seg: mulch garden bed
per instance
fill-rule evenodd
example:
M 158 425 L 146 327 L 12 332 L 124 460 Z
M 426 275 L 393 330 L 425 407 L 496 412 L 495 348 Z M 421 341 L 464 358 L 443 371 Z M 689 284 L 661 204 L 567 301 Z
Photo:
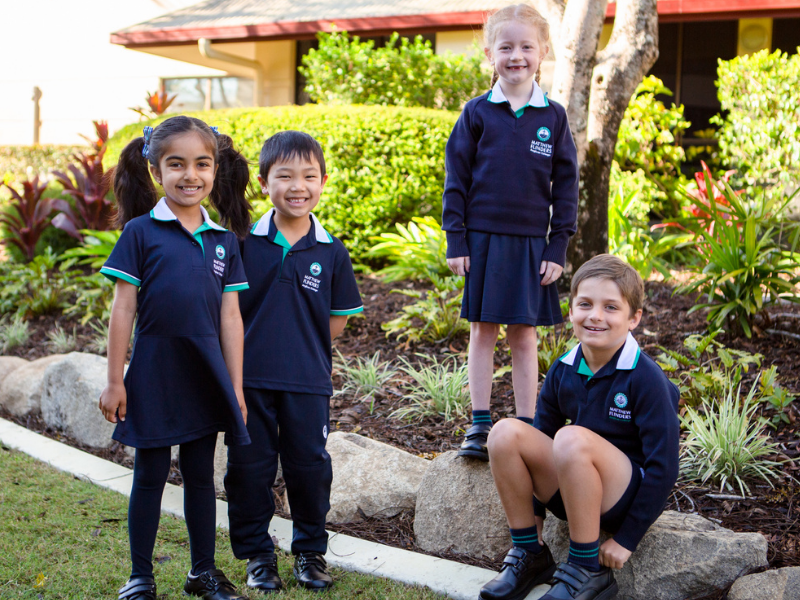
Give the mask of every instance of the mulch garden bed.
M 800 479 L 800 460 L 784 464 L 785 479 L 774 488 L 756 485 L 752 487 L 753 497 L 738 500 L 736 494 L 679 482 L 668 502 L 668 509 L 697 513 L 734 531 L 762 533 L 767 538 L 769 567 L 800 566 L 800 508 L 795 500 L 800 485 L 789 476 Z M 409 423 L 388 416 L 403 403 L 403 387 L 398 383 L 388 387 L 376 396 L 372 412 L 369 403 L 347 394 L 334 396 L 331 405 L 332 430 L 358 433 L 426 458 L 457 448 L 461 437 L 469 422 L 466 417 L 447 422 L 440 418 L 427 418 Z M 335 343 L 335 348 L 346 357 L 355 356 L 368 357 L 379 351 L 381 360 L 396 360 L 402 356 L 414 363 L 418 354 L 442 358 L 454 355 L 465 360 L 468 336 L 462 335 L 442 344 L 398 342 L 394 336 L 387 338 L 380 325 L 396 316 L 397 310 L 414 299 L 390 291 L 410 284 L 388 285 L 373 277 L 361 277 L 360 284 L 365 306 L 365 315 L 351 319 L 345 332 Z M 642 322 L 634 333 L 643 350 L 654 356 L 660 352 L 659 346 L 678 351 L 683 351 L 683 341 L 689 335 L 706 333 L 706 323 L 702 312 L 687 314 L 693 304 L 692 297 L 672 296 L 672 288 L 664 283 L 647 282 L 647 295 Z M 728 347 L 764 355 L 762 367 L 777 366 L 781 384 L 791 392 L 800 395 L 800 307 L 781 305 L 770 310 L 770 322 L 762 324 L 762 329 L 785 333 L 759 333 L 751 339 L 733 337 L 725 333 L 716 339 Z M 330 526 L 333 530 L 397 547 L 418 551 L 413 537 L 413 511 L 406 511 L 391 519 L 373 518 L 358 523 Z M 69 333 L 76 324 L 63 318 L 45 317 L 31 321 L 32 336 L 27 344 L 14 350 L 13 355 L 34 359 L 52 353 L 45 343 L 47 334 L 58 321 Z M 779 443 L 783 457 L 800 458 L 800 437 L 797 432 L 800 405 L 798 401 L 789 407 L 787 415 L 792 422 L 767 431 L 774 441 Z M 507 373 L 495 381 L 491 407 L 493 421 L 515 415 L 511 375 Z M 0 412 L 1 416 L 48 436 L 70 443 L 63 435 L 48 429 L 39 417 L 14 418 Z M 116 443 L 108 450 L 85 450 L 131 468 L 132 458 Z M 478 560 L 458 555 L 442 554 L 448 558 L 489 568 L 498 568 L 502 560 Z M 495 357 L 495 368 L 510 365 L 511 359 L 506 341 L 501 339 Z M 96 333 L 88 327 L 77 326 L 78 350 L 82 350 Z M 342 386 L 341 376 L 334 371 L 334 390 Z M 170 481 L 180 483 L 180 474 L 174 469 Z M 282 482 L 278 482 L 276 497 L 281 497 Z M 764 416 L 771 417 L 771 409 L 764 407 Z M 748 378 L 752 380 L 756 370 L 751 368 Z M 708 598 L 722 598 L 722 592 Z

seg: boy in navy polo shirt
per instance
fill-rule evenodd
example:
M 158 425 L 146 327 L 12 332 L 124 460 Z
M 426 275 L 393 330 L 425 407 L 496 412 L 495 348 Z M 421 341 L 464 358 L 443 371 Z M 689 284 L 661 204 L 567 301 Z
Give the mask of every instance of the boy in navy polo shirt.
M 286 130 L 271 136 L 262 147 L 259 163 L 259 182 L 275 206 L 258 221 L 242 244 L 241 256 L 251 288 L 239 298 L 245 328 L 243 389 L 248 410 L 248 429 L 252 442 L 246 451 L 230 450 L 225 484 L 229 506 L 231 542 L 235 557 L 248 560 L 246 585 L 264 591 L 278 591 L 282 586 L 269 527 L 275 508 L 272 489 L 280 457 L 293 523 L 292 552 L 295 556 L 293 574 L 301 586 L 320 591 L 333 585 L 323 556 L 327 550 L 326 515 L 330 508 L 331 462 L 325 447 L 329 425 L 329 400 L 332 393 L 332 340 L 344 330 L 348 316 L 364 310 L 348 253 L 340 241 L 329 234 L 310 211 L 318 204 L 327 177 L 322 147 L 309 134 Z
M 615 597 L 618 588 L 611 569 L 621 569 L 649 527 L 661 513 L 678 474 L 678 391 L 652 359 L 642 352 L 631 333 L 641 319 L 644 291 L 642 280 L 634 269 L 614 256 L 600 254 L 583 265 L 573 277 L 570 294 L 570 317 L 579 344 L 550 368 L 539 396 L 533 428 L 516 419 L 505 419 L 492 429 L 488 442 L 492 473 L 507 517 L 514 547 L 509 551 L 499 575 L 481 589 L 481 600 L 516 600 L 524 597 L 534 585 L 551 580 L 552 587 L 542 600 L 606 600 Z M 556 566 L 548 548 L 539 542 L 546 508 L 569 523 L 570 539 L 568 562 Z M 600 546 L 598 537 L 601 528 L 614 535 Z

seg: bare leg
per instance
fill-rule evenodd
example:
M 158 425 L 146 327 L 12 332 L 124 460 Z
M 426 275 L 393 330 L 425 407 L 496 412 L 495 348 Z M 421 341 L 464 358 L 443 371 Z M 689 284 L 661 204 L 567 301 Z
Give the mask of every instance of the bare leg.
M 495 323 L 473 322 L 470 325 L 470 336 L 468 360 L 468 377 L 472 410 L 489 410 L 493 372 L 493 358 L 500 325 Z
M 516 416 L 533 418 L 535 409 L 538 386 L 538 365 L 536 328 L 525 324 L 512 324 L 507 326 L 507 335 L 512 355 L 512 378 L 515 400 Z

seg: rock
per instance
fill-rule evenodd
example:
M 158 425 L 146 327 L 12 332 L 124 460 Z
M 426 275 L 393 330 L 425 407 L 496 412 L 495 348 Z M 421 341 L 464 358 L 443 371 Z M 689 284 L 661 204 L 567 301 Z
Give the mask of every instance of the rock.
M 704 596 L 728 586 L 742 574 L 767 565 L 767 541 L 760 533 L 735 533 L 697 515 L 666 510 L 650 528 L 625 566 L 615 574 L 619 587 L 619 600 L 679 600 Z M 557 562 L 565 561 L 568 553 L 568 524 L 548 514 L 542 537 L 550 547 Z M 609 537 L 602 532 L 601 543 Z
M 11 372 L 22 366 L 26 365 L 30 362 L 19 357 L 7 356 L 0 356 L 0 385 Z
M 329 435 L 326 448 L 331 457 L 333 470 L 333 479 L 331 493 L 331 509 L 327 516 L 327 521 L 333 523 L 363 521 L 362 513 L 367 516 L 395 516 L 404 508 L 414 509 L 417 499 L 417 490 L 431 462 L 388 445 L 353 433 L 334 432 Z
M 99 397 L 107 382 L 107 359 L 97 355 L 77 352 L 73 352 L 52 363 L 45 370 L 42 385 L 41 408 L 44 421 L 50 426 L 64 433 L 81 443 L 94 448 L 105 448 L 111 445 L 115 424 L 108 422 L 103 416 L 98 407 Z
M 457 451 L 450 451 L 437 456 L 431 463 L 418 490 L 414 527 L 417 544 L 425 550 L 433 552 L 451 551 L 477 557 L 481 556 L 493 559 L 506 553 L 512 545 L 505 515 L 496 490 L 488 463 L 457 457 Z
M 0 405 L 16 416 L 22 416 L 32 412 L 39 413 L 41 406 L 42 382 L 45 370 L 53 363 L 62 360 L 65 355 L 53 355 L 32 361 L 13 370 L 5 377 L 0 388 Z
M 785 567 L 783 568 L 745 576 L 737 580 L 730 589 L 727 596 L 727 600 L 795 600 L 800 599 L 800 567 Z

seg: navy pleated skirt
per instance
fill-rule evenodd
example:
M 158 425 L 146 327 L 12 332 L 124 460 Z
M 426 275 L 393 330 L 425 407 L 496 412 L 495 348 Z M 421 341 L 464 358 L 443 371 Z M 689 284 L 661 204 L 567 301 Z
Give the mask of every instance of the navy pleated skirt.
M 504 324 L 525 324 L 535 326 L 547 326 L 563 322 L 556 284 L 542 286 L 539 270 L 546 245 L 546 238 L 496 234 L 474 231 L 467 231 L 467 242 L 470 254 L 470 270 L 466 277 L 462 306 L 461 316 L 471 322 L 486 322 Z

